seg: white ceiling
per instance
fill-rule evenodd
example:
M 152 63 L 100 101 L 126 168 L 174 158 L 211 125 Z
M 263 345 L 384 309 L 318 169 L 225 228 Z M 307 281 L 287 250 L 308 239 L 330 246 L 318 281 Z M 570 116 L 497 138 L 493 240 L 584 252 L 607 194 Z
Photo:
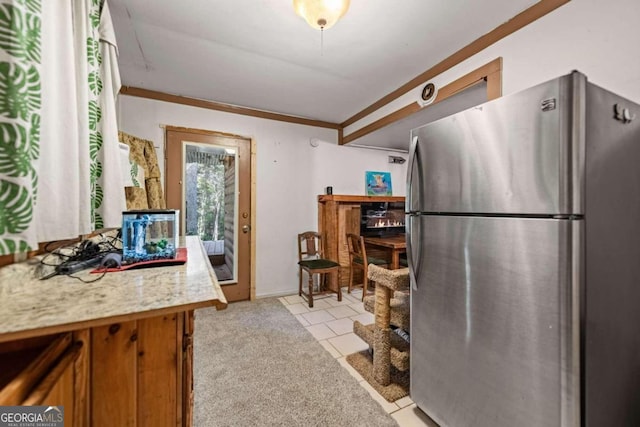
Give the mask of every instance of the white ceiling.
M 124 85 L 337 123 L 344 121 L 477 38 L 485 34 L 537 2 L 530 0 L 352 0 L 349 11 L 335 26 L 325 32 L 322 50 L 320 32 L 311 28 L 293 11 L 292 0 L 108 0 L 118 41 L 120 70 Z

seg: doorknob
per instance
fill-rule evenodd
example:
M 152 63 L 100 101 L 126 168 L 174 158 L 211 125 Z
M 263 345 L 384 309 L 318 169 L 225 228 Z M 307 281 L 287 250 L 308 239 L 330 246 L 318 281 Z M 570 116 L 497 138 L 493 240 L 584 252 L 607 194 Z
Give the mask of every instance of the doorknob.
M 244 225 L 242 228 L 243 233 L 247 234 L 250 230 L 250 226 L 248 225 Z

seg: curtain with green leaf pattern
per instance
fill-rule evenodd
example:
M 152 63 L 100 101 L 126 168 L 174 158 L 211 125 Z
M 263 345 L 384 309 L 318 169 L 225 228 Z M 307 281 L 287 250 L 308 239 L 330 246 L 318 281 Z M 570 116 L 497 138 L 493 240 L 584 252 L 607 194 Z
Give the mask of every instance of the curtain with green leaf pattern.
M 37 163 L 39 158 L 41 105 L 41 0 L 0 0 L 0 255 L 24 251 L 37 246 L 37 239 L 33 218 L 38 185 Z
M 98 0 L 72 0 L 73 26 L 73 38 L 75 46 L 76 86 L 79 130 L 78 135 L 80 146 L 80 183 L 83 187 L 80 192 L 79 208 L 81 212 L 80 224 L 84 234 L 96 229 L 121 226 L 121 212 L 126 209 L 119 155 L 116 117 L 115 98 L 120 88 L 120 81 L 117 69 L 117 55 L 111 20 L 107 3 L 102 3 Z
M 38 242 L 72 238 L 105 227 L 119 227 L 125 203 L 118 148 L 115 98 L 120 88 L 115 41 L 107 4 L 100 0 L 0 0 L 0 255 L 36 248 Z
M 90 17 L 93 40 L 87 42 L 87 60 L 90 67 L 88 80 L 90 91 L 89 109 L 90 119 L 89 133 L 90 147 L 90 177 L 92 197 L 92 229 L 121 226 L 122 211 L 126 209 L 126 202 L 124 194 L 124 178 L 120 164 L 120 156 L 116 107 L 115 101 L 121 86 L 117 58 L 117 45 L 107 2 L 100 4 L 99 0 L 91 0 Z

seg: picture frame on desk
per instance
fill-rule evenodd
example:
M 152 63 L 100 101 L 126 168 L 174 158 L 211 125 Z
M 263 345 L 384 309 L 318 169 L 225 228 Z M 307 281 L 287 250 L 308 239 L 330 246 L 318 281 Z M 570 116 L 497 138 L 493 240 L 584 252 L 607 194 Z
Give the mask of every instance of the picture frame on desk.
M 392 184 L 390 172 L 366 171 L 365 174 L 365 178 L 366 196 L 392 196 Z

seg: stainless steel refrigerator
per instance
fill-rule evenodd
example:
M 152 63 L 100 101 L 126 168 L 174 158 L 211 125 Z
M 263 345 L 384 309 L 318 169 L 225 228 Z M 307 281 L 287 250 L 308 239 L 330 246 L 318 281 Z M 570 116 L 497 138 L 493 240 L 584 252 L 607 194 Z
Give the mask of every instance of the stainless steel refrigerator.
M 640 116 L 640 106 L 588 82 L 583 74 L 575 72 L 524 91 L 495 100 L 413 130 L 408 170 L 407 203 L 407 248 L 411 279 L 411 397 L 419 407 L 443 427 L 490 427 L 559 426 L 615 427 L 640 425 Z

